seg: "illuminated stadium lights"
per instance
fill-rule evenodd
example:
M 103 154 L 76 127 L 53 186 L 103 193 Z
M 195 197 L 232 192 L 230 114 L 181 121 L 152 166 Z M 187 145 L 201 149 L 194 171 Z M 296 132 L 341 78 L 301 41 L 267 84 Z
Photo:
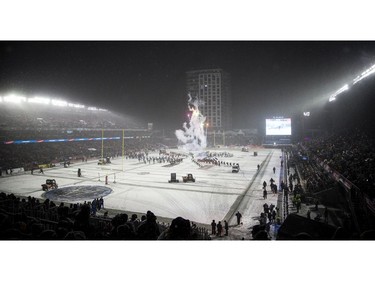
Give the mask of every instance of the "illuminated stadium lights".
M 13 103 L 17 103 L 26 102 L 26 97 L 13 94 L 6 96 L 2 99 L 4 99 L 4 102 Z
M 334 101 L 335 100 L 336 100 L 335 96 L 330 96 L 329 101 L 330 102 Z
M 356 77 L 353 81 L 353 85 L 357 83 L 368 76 L 374 73 L 375 73 L 375 63 L 374 65 L 370 67 L 370 68 L 366 70 L 360 75 Z
M 330 96 L 329 101 L 330 102 L 334 101 L 336 98 L 336 96 L 349 89 L 349 87 L 347 84 L 345 85 L 341 88 L 335 92 L 335 93 Z
M 310 112 L 303 112 L 303 115 L 307 117 L 310 116 Z
M 68 103 L 69 108 L 70 107 L 79 108 L 85 108 L 85 106 L 80 104 L 78 104 Z
M 24 102 L 27 103 L 41 104 L 48 105 L 52 105 L 62 107 L 70 107 L 80 109 L 85 109 L 86 107 L 85 105 L 81 104 L 77 104 L 58 99 L 52 99 L 44 97 L 40 97 L 36 96 L 28 98 L 27 97 L 12 93 L 9 94 L 5 96 L 0 96 L 0 103 L 15 103 L 19 104 Z M 87 107 L 87 110 L 93 111 L 97 111 L 108 112 L 108 110 L 106 109 L 94 107 L 93 106 L 91 107 Z
M 375 64 L 369 68 L 353 79 L 352 85 L 354 85 L 363 79 L 375 73 Z M 349 89 L 349 85 L 345 85 L 329 97 L 329 102 L 331 102 L 335 100 L 337 95 Z
M 28 100 L 26 100 L 30 103 L 44 104 L 48 104 L 46 105 L 50 104 L 50 99 L 48 98 L 36 97 L 32 97 L 34 98 L 28 98 Z
M 52 105 L 64 107 L 65 107 L 69 104 L 65 101 L 61 100 L 54 100 L 53 98 L 52 103 Z

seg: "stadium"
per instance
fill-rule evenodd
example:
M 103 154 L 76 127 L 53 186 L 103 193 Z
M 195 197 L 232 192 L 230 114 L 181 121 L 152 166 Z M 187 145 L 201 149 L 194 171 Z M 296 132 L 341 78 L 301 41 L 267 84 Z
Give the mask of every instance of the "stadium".
M 268 112 L 256 131 L 243 129 L 222 131 L 218 133 L 200 130 L 182 133 L 194 139 L 203 139 L 205 145 L 197 149 L 184 149 L 181 134 L 154 129 L 151 123 L 145 124 L 135 118 L 110 111 L 95 104 L 89 106 L 62 99 L 9 93 L 0 96 L 1 174 L 0 181 L 1 239 L 38 240 L 84 239 L 89 240 L 333 240 L 374 240 L 375 195 L 374 190 L 374 112 L 372 108 L 375 86 L 374 65 L 355 76 L 342 87 L 318 103 L 310 103 L 302 113 L 288 116 L 275 116 Z M 193 113 L 188 120 L 190 128 L 203 126 L 200 120 L 194 126 Z

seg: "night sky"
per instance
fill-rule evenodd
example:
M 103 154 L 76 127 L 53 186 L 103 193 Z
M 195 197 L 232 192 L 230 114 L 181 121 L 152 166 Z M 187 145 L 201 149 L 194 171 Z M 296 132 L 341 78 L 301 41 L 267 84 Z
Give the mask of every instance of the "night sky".
M 375 63 L 375 42 L 265 41 L 85 41 L 49 41 L 39 42 L 16 41 L 12 42 L 2 41 L 0 45 L 0 96 L 12 91 L 20 92 L 26 95 L 48 95 L 67 99 L 68 101 L 105 108 L 115 112 L 140 118 L 144 123 L 153 122 L 156 129 L 178 129 L 185 119 L 187 95 L 185 88 L 185 71 L 203 68 L 221 68 L 231 74 L 232 80 L 233 108 L 233 128 L 255 128 L 265 116 L 286 116 L 309 109 L 322 100 L 327 101 L 330 94 L 349 82 L 364 70 Z

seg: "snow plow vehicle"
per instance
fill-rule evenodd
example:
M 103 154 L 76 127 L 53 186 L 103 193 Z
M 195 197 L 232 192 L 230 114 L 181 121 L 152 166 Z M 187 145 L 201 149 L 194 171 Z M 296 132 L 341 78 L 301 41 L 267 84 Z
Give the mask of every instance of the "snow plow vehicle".
M 184 183 L 189 182 L 195 182 L 195 179 L 194 179 L 192 174 L 187 174 L 187 176 L 183 176 L 182 179 L 183 177 L 183 181 Z
M 104 157 L 106 158 L 101 158 L 99 159 L 97 164 L 99 165 L 103 165 L 110 164 L 111 162 L 110 157 Z
M 47 179 L 45 184 L 41 184 L 42 188 L 43 191 L 47 191 L 51 189 L 56 189 L 58 188 L 58 184 L 56 183 L 55 179 Z
M 240 169 L 239 164 L 236 164 L 232 166 L 232 173 L 238 173 Z

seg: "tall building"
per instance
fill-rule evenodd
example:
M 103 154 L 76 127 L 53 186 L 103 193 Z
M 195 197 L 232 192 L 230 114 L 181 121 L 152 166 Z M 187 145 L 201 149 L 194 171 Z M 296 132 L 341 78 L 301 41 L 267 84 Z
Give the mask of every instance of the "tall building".
M 187 92 L 190 93 L 193 98 L 196 97 L 205 104 L 200 106 L 199 109 L 202 115 L 206 116 L 206 121 L 208 124 L 210 130 L 227 130 L 232 128 L 232 113 L 231 88 L 230 75 L 221 69 L 204 69 L 200 70 L 195 70 L 186 72 L 187 76 L 186 78 Z

